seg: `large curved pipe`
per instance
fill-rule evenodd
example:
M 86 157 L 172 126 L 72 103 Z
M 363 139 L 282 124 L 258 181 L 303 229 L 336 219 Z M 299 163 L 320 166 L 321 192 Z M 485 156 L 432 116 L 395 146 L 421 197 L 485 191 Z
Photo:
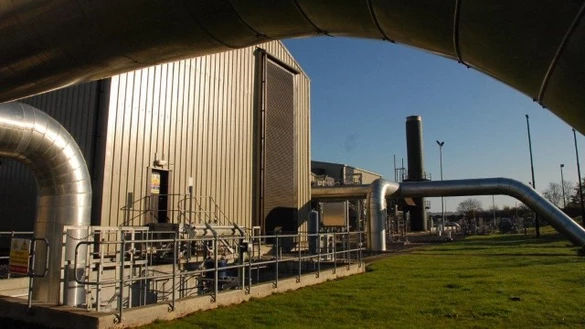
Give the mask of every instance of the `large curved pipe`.
M 0 102 L 16 99 L 79 82 L 94 80 L 159 63 L 244 47 L 275 39 L 320 35 L 370 38 L 405 44 L 453 59 L 467 66 L 471 66 L 515 88 L 546 107 L 580 131 L 585 133 L 585 94 L 581 91 L 585 81 L 585 66 L 581 64 L 585 55 L 585 0 L 561 1 L 550 0 L 534 2 L 516 1 L 436 0 L 432 1 L 412 0 L 280 0 L 267 2 L 259 0 L 168 1 L 114 0 L 86 1 L 73 0 L 29 1 L 0 0 Z
M 66 130 L 55 120 L 45 113 L 28 105 L 19 103 L 0 104 L 0 156 L 14 159 L 25 164 L 32 172 L 38 184 L 37 217 L 35 228 L 35 237 L 49 240 L 50 246 L 50 266 L 46 277 L 35 280 L 33 299 L 53 303 L 59 303 L 61 299 L 60 288 L 63 230 L 65 226 L 90 226 L 91 200 L 91 181 L 84 158 L 76 142 Z M 67 293 L 64 297 L 70 305 L 79 305 L 84 296 L 82 288 L 70 283 L 65 285 Z M 38 243 L 35 267 L 40 272 L 44 268 L 46 251 L 42 243 Z M 82 238 L 77 232 L 72 231 L 76 238 Z
M 421 182 L 402 182 L 394 197 L 429 197 L 452 196 L 485 195 L 493 195 L 504 194 L 515 198 L 521 201 L 534 211 L 548 220 L 551 225 L 560 233 L 567 237 L 574 245 L 585 246 L 585 230 L 578 224 L 542 196 L 534 189 L 518 181 L 505 178 L 488 178 L 486 179 L 477 179 Z
M 399 184 L 382 179 L 376 179 L 371 185 L 371 190 L 368 197 L 369 217 L 368 245 L 371 250 L 377 250 L 382 251 L 386 250 L 386 230 L 387 206 L 386 199 L 391 196 L 394 195 L 399 188 Z
M 521 201 L 534 211 L 548 220 L 553 227 L 576 245 L 585 246 L 585 232 L 583 228 L 532 188 L 518 181 L 505 178 L 479 179 L 410 182 L 396 183 L 381 179 L 375 181 L 368 187 L 369 193 L 364 193 L 368 185 L 312 188 L 312 199 L 326 200 L 333 199 L 365 198 L 367 194 L 369 204 L 368 245 L 369 249 L 382 251 L 386 250 L 385 236 L 386 198 L 412 198 L 452 196 L 489 195 L 508 195 Z

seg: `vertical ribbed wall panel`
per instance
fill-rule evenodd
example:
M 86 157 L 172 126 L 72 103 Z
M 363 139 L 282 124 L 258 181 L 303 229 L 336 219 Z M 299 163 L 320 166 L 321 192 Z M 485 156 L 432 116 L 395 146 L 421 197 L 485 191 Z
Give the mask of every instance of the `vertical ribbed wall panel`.
M 300 72 L 295 77 L 296 128 L 295 145 L 297 157 L 296 166 L 296 184 L 298 189 L 297 204 L 299 211 L 299 231 L 306 231 L 306 222 L 308 219 L 310 211 L 310 179 L 311 175 L 310 164 L 310 80 L 286 48 L 279 42 L 271 42 L 258 46 L 271 55 Z
M 2 214 L 0 218 L 0 231 L 31 231 L 34 227 L 34 219 L 36 215 L 36 197 L 37 190 L 34 178 L 28 169 L 22 164 L 13 160 L 5 159 L 0 159 L 0 213 Z M 0 245 L 0 247 L 5 247 L 5 245 Z
M 120 210 L 126 203 L 128 192 L 133 193 L 135 201 L 148 194 L 148 169 L 156 158 L 163 158 L 171 164 L 167 169 L 172 170 L 171 193 L 184 194 L 187 189 L 188 177 L 194 177 L 194 195 L 213 197 L 230 220 L 249 227 L 252 223 L 253 117 L 254 76 L 255 64 L 253 47 L 244 49 L 156 66 L 116 76 L 110 80 L 110 96 L 104 109 L 110 113 L 99 113 L 100 81 L 71 87 L 30 98 L 23 101 L 47 112 L 67 128 L 79 144 L 93 173 L 98 115 L 107 115 L 102 186 L 94 186 L 94 194 L 102 193 L 101 216 L 100 225 L 121 225 L 124 221 L 124 213 Z M 258 45 L 275 57 L 302 73 L 295 76 L 296 131 L 295 136 L 297 202 L 301 224 L 308 217 L 310 196 L 310 81 L 282 44 L 277 41 Z M 4 219 L 0 221 L 1 229 L 32 229 L 35 213 L 36 189 L 33 177 L 21 164 L 3 159 L 0 168 L 0 205 Z M 144 208 L 144 203 L 135 206 Z
M 295 98 L 295 74 L 269 59 L 262 65 L 265 69 L 265 88 L 263 118 L 264 116 L 263 185 L 263 212 L 265 222 L 264 226 L 267 233 L 271 234 L 278 228 L 283 232 L 290 234 L 297 231 L 298 213 L 297 199 L 298 193 L 296 178 L 296 168 L 297 154 L 295 137 L 296 133 Z
M 85 84 L 74 86 L 43 94 L 20 100 L 18 101 L 35 107 L 45 112 L 63 125 L 75 139 L 83 153 L 87 163 L 92 164 L 95 139 L 96 120 L 99 92 L 99 82 L 91 82 Z
M 93 157 L 95 151 L 97 120 L 100 92 L 100 82 L 91 82 L 19 100 L 20 102 L 29 104 L 47 113 L 63 125 L 74 138 L 79 145 L 93 176 Z M 0 159 L 0 211 L 2 215 L 0 222 L 0 230 L 32 230 L 34 226 L 34 220 L 36 216 L 36 183 L 30 171 L 23 165 L 16 161 Z
M 134 193 L 134 201 L 148 194 L 147 174 L 155 159 L 164 158 L 170 164 L 164 168 L 172 171 L 169 194 L 186 194 L 188 178 L 193 177 L 195 195 L 213 197 L 221 209 L 232 222 L 251 227 L 252 202 L 254 69 L 255 69 L 254 47 L 160 65 L 112 77 L 104 176 L 102 211 L 102 225 L 121 225 L 124 221 L 124 214 L 121 208 L 125 205 L 128 193 Z M 309 186 L 309 81 L 305 74 L 299 74 L 295 80 L 298 128 L 299 141 L 295 144 L 299 160 L 297 178 L 300 191 L 298 201 L 304 219 L 308 216 Z M 279 41 L 259 45 L 290 66 L 301 69 Z M 173 200 L 172 208 L 177 208 L 177 200 Z

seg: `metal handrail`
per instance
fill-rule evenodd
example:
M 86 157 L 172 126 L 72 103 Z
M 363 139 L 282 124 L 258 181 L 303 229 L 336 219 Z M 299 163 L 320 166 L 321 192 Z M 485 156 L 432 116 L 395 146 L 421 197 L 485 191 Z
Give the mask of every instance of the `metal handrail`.
M 276 239 L 275 248 L 275 258 L 268 260 L 264 259 L 252 262 L 252 254 L 248 254 L 248 260 L 240 258 L 237 263 L 219 265 L 218 247 L 221 237 L 216 234 L 212 237 L 179 238 L 176 232 L 167 232 L 173 234 L 172 238 L 127 240 L 124 234 L 120 235 L 121 239 L 113 241 L 79 241 L 75 247 L 74 269 L 78 266 L 80 255 L 79 250 L 84 246 L 91 248 L 107 249 L 99 246 L 115 245 L 117 249 L 115 253 L 120 259 L 113 264 L 117 267 L 118 278 L 91 280 L 91 276 L 76 272 L 74 279 L 79 285 L 94 286 L 98 291 L 100 286 L 116 285 L 118 293 L 117 319 L 121 322 L 124 308 L 124 288 L 137 282 L 144 282 L 162 280 L 172 280 L 172 291 L 167 295 L 170 311 L 174 310 L 175 303 L 177 298 L 175 292 L 177 288 L 176 284 L 180 278 L 194 276 L 199 282 L 213 281 L 210 292 L 214 303 L 219 292 L 220 271 L 237 270 L 239 281 L 238 287 L 249 293 L 253 287 L 252 272 L 266 266 L 274 265 L 276 269 L 273 284 L 276 288 L 281 275 L 278 270 L 279 263 L 292 262 L 298 262 L 299 266 L 296 276 L 299 283 L 303 275 L 302 261 L 314 261 L 317 266 L 316 277 L 322 272 L 321 263 L 328 258 L 332 261 L 334 274 L 340 260 L 349 267 L 352 262 L 361 262 L 361 254 L 364 249 L 360 238 L 355 242 L 351 242 L 352 235 L 362 236 L 364 232 L 325 233 L 305 234 L 300 232 L 296 234 L 268 235 L 256 236 L 252 239 Z M 149 257 L 147 249 L 127 249 L 128 244 L 139 245 L 151 245 L 157 243 L 172 243 L 174 253 L 171 273 L 157 273 L 148 269 L 137 276 L 126 276 L 124 268 L 132 265 L 131 260 L 143 261 Z M 213 268 L 200 268 L 178 271 L 178 263 L 179 246 L 193 242 L 209 242 L 213 242 L 214 252 Z M 282 239 L 294 238 L 300 240 L 304 238 L 318 238 L 320 242 L 325 237 L 332 239 L 332 248 L 318 248 L 317 253 L 309 253 L 298 246 L 298 250 L 283 257 L 281 253 Z M 239 241 L 238 246 L 246 240 L 245 236 L 229 237 Z M 343 248 L 338 248 L 335 244 L 340 244 Z M 253 241 L 248 241 L 253 247 Z M 211 277 L 208 273 L 214 273 Z
M 221 208 L 217 204 L 215 200 L 212 196 L 191 196 L 187 193 L 178 203 L 179 210 L 183 213 L 192 214 L 198 215 L 199 219 L 198 224 L 209 223 L 215 223 L 219 225 L 231 225 L 233 224 L 225 214 Z M 194 202 L 194 207 L 199 210 L 187 210 L 186 203 L 191 200 L 195 201 Z M 205 215 L 202 221 L 201 214 Z M 189 216 L 183 216 L 187 218 Z
M 169 209 L 165 209 L 167 213 L 176 214 L 176 218 L 171 218 L 172 222 L 184 223 L 193 221 L 192 214 L 196 218 L 195 222 L 200 224 L 205 223 L 214 223 L 218 225 L 231 225 L 233 224 L 212 196 L 191 196 L 188 194 L 156 194 L 142 197 L 120 208 L 120 211 L 124 211 L 128 214 L 122 225 L 140 225 L 144 224 L 142 220 L 135 224 L 136 219 L 140 219 L 145 215 L 154 211 L 151 207 L 151 203 L 152 198 L 163 196 L 173 199 L 179 198 L 176 204 L 176 209 L 172 200 L 169 204 Z

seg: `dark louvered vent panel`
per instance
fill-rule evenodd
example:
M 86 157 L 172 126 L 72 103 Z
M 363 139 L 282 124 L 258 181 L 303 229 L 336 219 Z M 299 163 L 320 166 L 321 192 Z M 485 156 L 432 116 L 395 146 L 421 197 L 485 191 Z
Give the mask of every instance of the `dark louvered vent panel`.
M 295 167 L 296 155 L 294 142 L 295 128 L 294 103 L 294 75 L 277 64 L 267 60 L 266 85 L 265 139 L 264 157 L 265 161 L 264 174 L 264 212 L 266 223 L 265 230 L 269 232 L 279 228 L 286 233 L 296 230 L 297 224 L 296 190 L 295 183 Z

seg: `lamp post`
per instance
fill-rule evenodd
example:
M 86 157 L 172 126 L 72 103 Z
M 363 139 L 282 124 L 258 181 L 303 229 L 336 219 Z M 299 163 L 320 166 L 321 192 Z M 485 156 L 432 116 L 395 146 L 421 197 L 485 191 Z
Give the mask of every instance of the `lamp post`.
M 572 129 L 574 137 L 575 150 L 576 154 L 577 169 L 578 175 L 578 185 L 579 189 L 580 199 L 581 214 L 583 223 L 585 223 L 585 207 L 583 201 L 582 178 L 581 180 L 581 176 L 578 149 L 576 136 L 576 132 L 575 129 Z
M 441 142 L 437 140 L 436 143 L 438 144 L 440 152 L 440 173 L 441 181 L 443 181 L 443 159 L 442 148 L 445 143 L 445 141 Z M 442 234 L 443 229 L 444 231 L 445 219 L 444 199 L 445 198 L 441 197 L 441 202 L 442 214 L 441 221 L 442 223 L 441 230 L 440 234 Z
M 493 217 L 493 223 L 495 227 L 496 224 L 496 212 L 495 201 L 495 197 L 496 196 L 492 195 L 492 201 Z
M 529 117 L 526 113 L 525 118 L 526 116 L 527 130 L 529 147 L 530 159 L 531 169 L 532 181 L 532 185 L 533 189 L 536 189 L 535 182 L 533 159 L 531 140 L 530 128 L 529 121 Z M 540 237 L 539 223 L 538 216 L 535 212 L 534 219 L 535 217 L 535 229 L 536 237 Z
M 564 164 L 560 164 L 560 168 L 561 182 L 562 193 L 563 203 L 563 209 L 567 208 L 566 207 L 566 200 L 565 196 L 564 181 L 563 172 Z

